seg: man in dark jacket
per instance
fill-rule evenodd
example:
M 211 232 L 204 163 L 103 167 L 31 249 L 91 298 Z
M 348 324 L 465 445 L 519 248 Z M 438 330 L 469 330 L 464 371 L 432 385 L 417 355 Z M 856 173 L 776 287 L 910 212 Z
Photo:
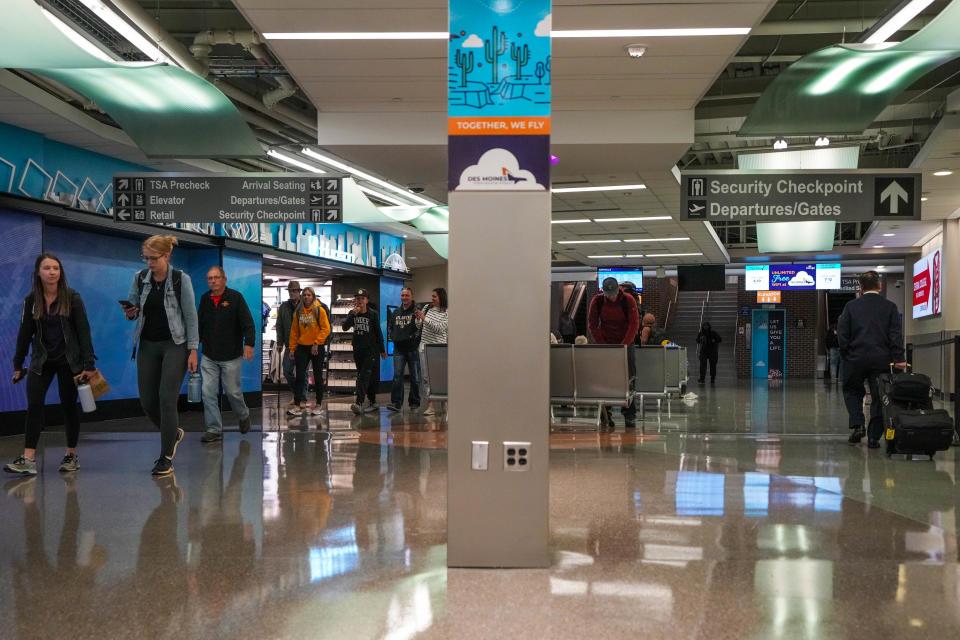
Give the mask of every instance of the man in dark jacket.
M 619 344 L 628 345 L 628 368 L 631 390 L 636 376 L 636 367 L 634 359 L 633 346 L 639 327 L 639 317 L 635 298 L 623 292 L 615 278 L 609 277 L 602 282 L 602 291 L 591 300 L 588 313 L 588 327 L 595 342 L 602 344 Z M 634 429 L 636 410 L 635 401 L 632 397 L 629 405 L 622 410 L 626 429 Z M 604 410 L 601 420 L 611 430 L 614 426 L 613 420 L 608 411 Z
M 222 417 L 217 403 L 221 383 L 230 405 L 238 417 L 240 432 L 246 434 L 250 428 L 250 414 L 243 397 L 241 382 L 242 359 L 249 361 L 254 358 L 255 324 L 249 309 L 242 295 L 237 291 L 226 287 L 227 277 L 222 267 L 214 266 L 207 271 L 207 283 L 210 289 L 201 296 L 198 312 L 198 325 L 202 354 L 200 370 L 203 378 L 202 395 L 206 430 L 200 440 L 205 443 L 220 441 L 222 437 Z
M 289 298 L 278 307 L 276 329 L 276 347 L 280 352 L 283 374 L 290 387 L 291 395 L 287 413 L 291 413 L 296 405 L 295 399 L 297 395 L 295 387 L 296 380 L 295 371 L 295 360 L 292 353 L 287 347 L 289 343 L 289 336 L 296 308 L 300 301 L 301 285 L 298 281 L 291 280 L 287 286 Z M 307 376 L 303 381 L 303 388 L 300 397 L 306 397 Z
M 414 313 L 416 309 L 412 291 L 408 286 L 400 290 L 401 306 L 388 316 L 388 336 L 393 340 L 394 346 L 393 360 L 394 366 L 394 375 L 391 394 L 391 403 L 386 407 L 391 411 L 400 411 L 402 406 L 404 369 L 408 366 L 410 371 L 410 389 L 407 403 L 412 410 L 418 408 L 420 403 L 419 386 L 420 382 L 418 349 L 420 336 Z
M 385 360 L 387 355 L 382 331 L 380 327 L 378 314 L 374 310 L 369 308 L 369 297 L 367 289 L 358 289 L 355 294 L 355 305 L 342 325 L 344 332 L 353 328 L 352 344 L 357 371 L 356 392 L 356 403 L 351 405 L 351 409 L 356 415 L 377 410 L 376 393 L 379 382 L 379 368 L 376 355 Z
M 863 412 L 864 382 L 869 381 L 872 402 L 868 438 L 868 447 L 877 449 L 882 429 L 882 409 L 877 376 L 886 371 L 891 363 L 901 367 L 906 366 L 900 315 L 895 303 L 880 295 L 880 276 L 875 270 L 860 274 L 861 296 L 846 304 L 839 319 L 837 333 L 844 371 L 843 391 L 851 432 L 848 442 L 858 444 L 865 434 L 865 417 Z

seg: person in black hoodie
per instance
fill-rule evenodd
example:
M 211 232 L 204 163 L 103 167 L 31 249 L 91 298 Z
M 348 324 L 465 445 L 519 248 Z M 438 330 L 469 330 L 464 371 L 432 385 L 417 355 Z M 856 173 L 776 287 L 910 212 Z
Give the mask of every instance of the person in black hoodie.
M 415 316 L 416 307 L 412 291 L 408 286 L 401 290 L 401 306 L 388 317 L 388 334 L 394 342 L 394 375 L 391 394 L 391 403 L 386 407 L 391 411 L 401 411 L 403 396 L 403 376 L 405 367 L 409 365 L 410 375 L 410 385 L 408 404 L 411 409 L 418 409 L 420 402 L 419 387 L 420 383 L 418 350 L 420 339 L 420 335 Z
M 383 334 L 380 328 L 378 314 L 368 307 L 369 301 L 368 290 L 360 288 L 355 292 L 355 305 L 342 325 L 344 332 L 353 328 L 352 344 L 357 371 L 356 392 L 356 402 L 351 405 L 351 410 L 356 414 L 375 411 L 379 408 L 376 403 L 376 393 L 379 382 L 377 353 L 384 361 L 387 357 Z
M 207 273 L 208 291 L 201 295 L 198 312 L 198 326 L 203 355 L 200 368 L 203 379 L 202 397 L 206 430 L 201 437 L 201 442 L 208 443 L 222 440 L 223 423 L 218 401 L 221 383 L 230 405 L 238 417 L 240 433 L 246 434 L 250 428 L 250 412 L 244 401 L 241 382 L 242 368 L 241 357 L 248 362 L 254 358 L 255 324 L 245 299 L 238 291 L 228 288 L 226 275 L 221 266 L 212 266 Z
M 708 361 L 709 363 L 711 383 L 715 382 L 717 364 L 719 353 L 719 345 L 722 341 L 721 337 L 717 332 L 713 330 L 709 322 L 704 322 L 696 340 L 697 341 L 700 364 L 700 368 L 698 382 L 704 384 L 706 375 Z
M 79 437 L 79 413 L 74 375 L 81 373 L 90 378 L 96 373 L 95 359 L 89 325 L 81 296 L 68 286 L 60 259 L 49 253 L 43 253 L 35 260 L 32 291 L 24 300 L 13 363 L 14 367 L 12 382 L 17 383 L 26 377 L 28 405 L 26 417 L 24 453 L 3 467 L 5 471 L 22 475 L 37 475 L 35 457 L 41 431 L 45 397 L 55 375 L 57 377 L 60 401 L 64 413 L 67 448 L 58 470 L 66 472 L 76 471 L 79 467 L 76 449 Z M 23 367 L 29 347 L 31 356 L 29 370 Z

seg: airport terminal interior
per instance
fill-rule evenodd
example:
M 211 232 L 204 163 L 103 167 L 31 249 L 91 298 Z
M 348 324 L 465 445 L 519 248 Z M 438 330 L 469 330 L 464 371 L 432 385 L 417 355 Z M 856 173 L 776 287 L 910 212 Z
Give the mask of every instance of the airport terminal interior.
M 847 639 L 960 637 L 960 289 L 960 87 L 960 0 L 3 0 L 0 7 L 0 354 L 13 377 L 0 380 L 0 635 L 6 638 L 516 638 Z

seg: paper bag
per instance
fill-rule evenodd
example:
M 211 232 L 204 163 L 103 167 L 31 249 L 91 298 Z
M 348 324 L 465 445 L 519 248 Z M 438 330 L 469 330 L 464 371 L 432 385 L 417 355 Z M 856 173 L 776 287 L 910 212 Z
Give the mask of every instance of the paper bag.
M 111 390 L 109 385 L 99 370 L 95 370 L 95 374 L 88 379 L 87 382 L 90 386 L 94 399 L 98 399 Z M 83 374 L 80 374 L 74 377 L 75 384 L 79 385 Z

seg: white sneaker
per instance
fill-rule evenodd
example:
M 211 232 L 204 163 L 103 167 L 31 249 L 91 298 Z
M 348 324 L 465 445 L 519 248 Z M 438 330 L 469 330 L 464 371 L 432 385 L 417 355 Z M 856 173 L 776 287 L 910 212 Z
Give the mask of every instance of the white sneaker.
M 303 411 L 302 407 L 297 406 L 293 406 L 287 410 L 287 414 L 293 416 L 298 416 L 302 415 Z
M 326 414 L 326 409 L 319 405 L 315 405 L 310 412 L 311 415 L 318 416 Z
M 428 406 L 422 413 L 422 415 L 430 416 L 435 415 L 437 414 L 436 409 L 432 406 Z

